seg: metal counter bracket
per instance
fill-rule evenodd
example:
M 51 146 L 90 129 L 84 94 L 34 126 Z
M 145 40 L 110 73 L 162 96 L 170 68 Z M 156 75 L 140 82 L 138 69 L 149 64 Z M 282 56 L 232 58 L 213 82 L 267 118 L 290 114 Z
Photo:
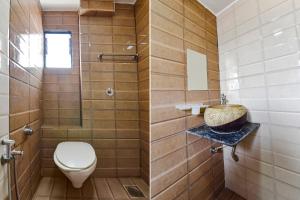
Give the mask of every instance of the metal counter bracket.
M 210 151 L 212 154 L 219 153 L 223 152 L 223 148 L 225 147 L 221 146 L 216 146 L 218 147 L 212 146 L 210 149 Z
M 221 146 L 216 146 L 218 147 L 212 146 L 210 149 L 210 151 L 212 154 L 224 152 L 223 151 L 224 146 L 223 145 Z M 231 146 L 232 150 L 231 153 L 231 157 L 232 157 L 234 161 L 238 162 L 239 160 L 239 158 L 237 154 L 236 153 L 236 146 L 238 145 L 233 145 L 235 146 Z
M 238 145 L 236 145 L 232 146 L 232 148 L 231 155 L 234 161 L 238 162 L 239 160 L 239 158 L 237 154 L 236 153 L 236 146 Z

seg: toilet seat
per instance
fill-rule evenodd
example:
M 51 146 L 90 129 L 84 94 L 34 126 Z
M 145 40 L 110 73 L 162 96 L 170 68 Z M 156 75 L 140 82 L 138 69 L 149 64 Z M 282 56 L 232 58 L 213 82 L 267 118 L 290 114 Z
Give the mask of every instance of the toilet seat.
M 93 148 L 90 144 L 82 142 L 63 142 L 59 144 L 58 145 L 54 153 L 54 159 L 59 166 L 60 167 L 65 170 L 70 171 L 78 171 L 86 169 L 92 166 L 97 161 L 95 152 Z

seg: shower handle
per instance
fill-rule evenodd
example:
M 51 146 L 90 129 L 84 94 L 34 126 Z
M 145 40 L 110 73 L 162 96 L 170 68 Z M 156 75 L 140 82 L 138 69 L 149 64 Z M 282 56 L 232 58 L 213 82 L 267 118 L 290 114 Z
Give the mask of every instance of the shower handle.
M 24 126 L 23 131 L 25 135 L 32 135 L 33 134 L 33 130 L 28 124 Z
M 108 88 L 105 90 L 105 94 L 108 96 L 113 96 L 114 95 L 114 91 L 113 88 Z

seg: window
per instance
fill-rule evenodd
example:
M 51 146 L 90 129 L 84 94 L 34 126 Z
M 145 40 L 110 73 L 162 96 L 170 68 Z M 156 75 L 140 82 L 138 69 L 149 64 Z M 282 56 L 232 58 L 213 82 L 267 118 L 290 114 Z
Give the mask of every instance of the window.
M 71 68 L 72 64 L 72 58 L 71 53 L 72 55 L 71 42 L 71 33 L 69 32 L 45 32 L 45 67 L 50 68 Z

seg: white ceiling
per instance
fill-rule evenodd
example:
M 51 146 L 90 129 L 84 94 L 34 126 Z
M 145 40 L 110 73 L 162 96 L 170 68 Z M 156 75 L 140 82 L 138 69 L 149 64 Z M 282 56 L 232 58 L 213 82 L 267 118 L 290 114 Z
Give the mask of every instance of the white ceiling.
M 74 11 L 78 10 L 80 4 L 80 0 L 40 0 L 41 4 L 43 10 L 48 11 Z M 135 0 L 115 0 L 116 3 L 131 4 L 133 4 L 137 1 Z
M 40 0 L 41 5 L 43 10 L 48 11 L 74 11 L 78 10 L 79 6 L 79 0 Z
M 116 3 L 127 4 L 135 4 L 136 0 L 115 0 Z
M 43 10 L 50 11 L 74 11 L 78 10 L 80 2 L 80 0 L 40 0 L 42 7 Z M 199 2 L 216 15 L 218 15 L 220 12 L 233 3 L 238 0 L 198 0 Z M 116 3 L 133 4 L 137 1 L 135 0 L 116 0 Z
M 236 1 L 237 0 L 198 0 L 199 2 L 213 13 L 216 15 L 217 15 L 223 10 L 230 5 Z

